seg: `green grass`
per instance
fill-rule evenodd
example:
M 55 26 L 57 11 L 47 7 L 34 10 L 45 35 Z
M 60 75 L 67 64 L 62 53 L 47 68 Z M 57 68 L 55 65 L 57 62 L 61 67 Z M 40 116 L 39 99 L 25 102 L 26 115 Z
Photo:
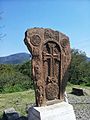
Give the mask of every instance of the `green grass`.
M 75 88 L 73 87 L 77 88 L 81 88 L 86 90 L 89 96 L 90 94 L 90 87 L 88 87 L 84 85 L 77 85 L 69 84 L 68 86 L 67 84 L 66 91 L 68 93 L 72 92 L 72 88 Z
M 20 92 L 10 93 L 4 94 L 0 94 L 0 116 L 1 116 L 4 110 L 8 108 L 14 107 L 16 111 L 20 113 L 21 115 L 25 115 L 26 113 L 25 109 L 27 104 L 30 104 L 35 102 L 35 98 L 34 91 L 33 90 L 29 90 L 29 91 Z
M 26 115 L 26 105 L 28 105 L 34 103 L 35 103 L 35 97 L 34 90 L 30 90 L 28 91 L 18 92 L 12 93 L 0 94 L 0 116 L 1 116 L 4 110 L 8 108 L 14 107 L 16 111 L 20 113 L 22 115 Z M 87 90 L 89 95 L 90 95 L 90 87 L 83 86 L 79 85 L 75 85 L 69 84 L 66 88 L 66 92 L 69 93 L 71 92 L 73 87 L 82 88 L 86 89 Z

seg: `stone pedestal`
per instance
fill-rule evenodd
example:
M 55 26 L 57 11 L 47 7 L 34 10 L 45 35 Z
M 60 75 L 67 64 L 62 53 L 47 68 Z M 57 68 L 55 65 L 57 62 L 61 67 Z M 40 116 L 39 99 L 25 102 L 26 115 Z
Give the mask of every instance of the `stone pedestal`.
M 43 107 L 30 107 L 28 111 L 28 120 L 76 120 L 74 112 L 72 105 L 69 104 L 65 102 L 60 102 L 62 103 L 59 103 Z

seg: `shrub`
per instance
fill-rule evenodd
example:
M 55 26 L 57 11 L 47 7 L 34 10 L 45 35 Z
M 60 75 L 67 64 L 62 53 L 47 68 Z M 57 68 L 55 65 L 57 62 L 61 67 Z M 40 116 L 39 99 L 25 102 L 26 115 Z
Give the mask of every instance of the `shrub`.
M 26 67 L 27 66 L 23 67 L 21 67 L 25 65 L 18 65 L 19 66 L 18 68 L 16 64 L 16 66 L 14 65 L 0 65 L 0 92 L 2 93 L 11 92 L 15 92 L 27 90 L 31 88 L 32 90 L 33 88 L 33 83 L 29 74 L 30 73 L 27 74 L 23 72 L 26 68 L 26 71 L 28 71 Z M 24 64 L 26 64 L 25 62 Z

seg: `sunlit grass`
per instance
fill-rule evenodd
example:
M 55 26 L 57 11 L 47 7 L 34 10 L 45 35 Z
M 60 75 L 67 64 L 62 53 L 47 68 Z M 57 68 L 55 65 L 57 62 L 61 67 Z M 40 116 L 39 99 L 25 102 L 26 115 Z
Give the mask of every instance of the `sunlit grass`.
M 26 115 L 26 105 L 28 105 L 34 103 L 35 103 L 35 97 L 34 90 L 28 90 L 30 91 L 16 92 L 14 93 L 0 94 L 0 116 L 1 116 L 4 110 L 8 108 L 14 107 L 16 111 L 20 113 L 22 115 Z M 90 87 L 83 86 L 79 85 L 75 85 L 69 84 L 66 88 L 66 92 L 69 93 L 71 92 L 73 87 L 82 88 L 86 89 L 89 95 L 90 95 Z
M 77 85 L 69 84 L 68 86 L 67 84 L 66 91 L 67 93 L 71 93 L 72 92 L 72 88 L 81 88 L 87 91 L 88 95 L 90 95 L 90 87 L 88 87 L 84 85 Z
M 34 91 L 33 90 L 29 90 L 29 91 L 20 92 L 10 93 L 4 94 L 0 94 L 0 117 L 2 115 L 3 111 L 4 110 L 8 108 L 14 107 L 16 111 L 20 113 L 21 115 L 25 115 L 26 114 L 26 110 L 24 109 L 26 109 L 26 105 L 29 104 L 34 103 L 35 102 L 35 98 Z

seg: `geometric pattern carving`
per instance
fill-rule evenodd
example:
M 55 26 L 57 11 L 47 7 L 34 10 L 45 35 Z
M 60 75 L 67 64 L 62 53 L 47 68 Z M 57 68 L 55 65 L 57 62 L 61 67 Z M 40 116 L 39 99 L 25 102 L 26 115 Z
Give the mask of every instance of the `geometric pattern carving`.
M 32 29 L 30 29 L 25 32 L 25 37 L 24 41 L 32 55 L 32 77 L 34 81 L 35 91 L 36 105 L 38 106 L 42 106 L 50 104 L 53 102 L 59 101 L 63 101 L 65 89 L 68 78 L 68 69 L 70 64 L 71 58 L 70 47 L 69 38 L 65 35 L 64 34 L 57 31 L 52 30 L 52 29 L 34 28 Z
M 40 35 L 33 35 L 31 38 L 30 43 L 31 41 L 32 45 L 37 46 L 40 44 L 41 40 L 42 39 L 38 36 Z

